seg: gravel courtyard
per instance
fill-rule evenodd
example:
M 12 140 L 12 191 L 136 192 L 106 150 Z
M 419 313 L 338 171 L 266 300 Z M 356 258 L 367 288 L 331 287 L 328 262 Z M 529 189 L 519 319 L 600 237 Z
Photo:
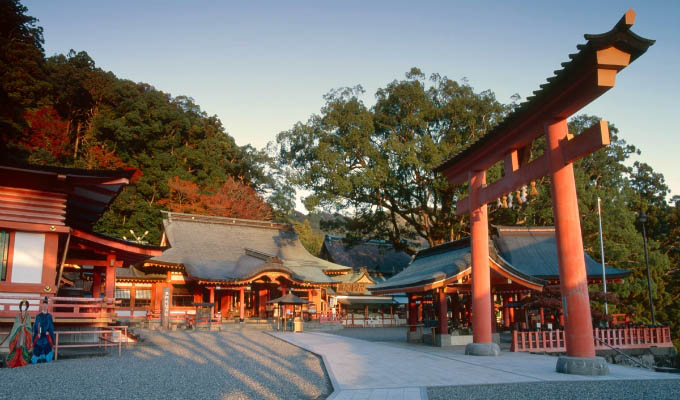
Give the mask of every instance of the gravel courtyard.
M 236 332 L 162 332 L 142 331 L 145 343 L 131 346 L 119 360 L 115 353 L 111 356 L 60 360 L 50 364 L 31 365 L 18 369 L 0 368 L 0 399 L 192 399 L 309 399 L 326 398 L 332 390 L 321 360 L 317 356 L 258 331 L 245 330 Z

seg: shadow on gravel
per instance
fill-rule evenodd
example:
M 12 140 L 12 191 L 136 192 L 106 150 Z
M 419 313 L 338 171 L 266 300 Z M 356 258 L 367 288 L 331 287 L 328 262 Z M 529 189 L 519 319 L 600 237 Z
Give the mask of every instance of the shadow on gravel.
M 116 356 L 66 360 L 15 369 L 0 369 L 0 398 L 59 398 L 80 399 L 103 398 L 134 398 L 157 399 L 180 398 L 237 399 L 310 399 L 325 398 L 332 390 L 322 362 L 317 356 L 259 331 L 225 332 L 194 332 L 186 331 L 172 332 L 142 331 L 145 342 L 124 351 L 120 359 Z M 44 387 L 50 388 L 46 396 Z

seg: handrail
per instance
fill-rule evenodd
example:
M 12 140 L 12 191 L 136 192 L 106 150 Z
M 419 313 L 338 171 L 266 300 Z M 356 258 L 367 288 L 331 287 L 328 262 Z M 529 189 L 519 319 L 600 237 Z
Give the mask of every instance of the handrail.
M 595 339 L 612 350 L 622 355 L 631 361 L 632 361 L 642 367 L 645 368 L 652 370 L 653 369 L 646 366 L 637 360 L 620 351 L 620 350 L 613 347 L 608 344 L 595 336 L 594 335 L 594 339 Z

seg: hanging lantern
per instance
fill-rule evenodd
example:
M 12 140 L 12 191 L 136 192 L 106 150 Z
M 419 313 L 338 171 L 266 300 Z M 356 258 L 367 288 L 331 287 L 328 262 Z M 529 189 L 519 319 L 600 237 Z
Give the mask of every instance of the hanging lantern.
M 524 185 L 521 187 L 520 196 L 520 203 L 524 203 L 528 201 L 527 194 L 527 187 L 528 186 Z
M 501 202 L 501 198 L 497 198 L 496 207 L 499 208 L 503 207 L 503 203 Z
M 530 181 L 531 189 L 530 195 L 533 197 L 538 196 L 538 192 L 536 188 L 536 182 L 534 181 Z
M 507 203 L 509 208 L 512 208 L 513 206 L 513 194 L 511 193 L 510 192 L 507 196 Z
M 502 204 L 503 208 L 508 208 L 508 204 L 506 198 L 506 196 L 502 196 Z

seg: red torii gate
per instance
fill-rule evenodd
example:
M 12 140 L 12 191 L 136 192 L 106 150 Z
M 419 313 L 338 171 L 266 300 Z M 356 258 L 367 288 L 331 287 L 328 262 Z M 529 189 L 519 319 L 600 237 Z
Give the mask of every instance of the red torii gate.
M 456 214 L 470 213 L 473 290 L 473 343 L 466 348 L 466 353 L 474 355 L 499 355 L 499 347 L 492 342 L 490 274 L 488 263 L 488 221 L 486 204 L 543 176 L 550 176 L 559 266 L 560 283 L 565 321 L 567 356 L 558 358 L 557 372 L 590 375 L 605 375 L 609 372 L 605 359 L 595 356 L 593 333 L 577 198 L 572 163 L 577 160 L 609 144 L 609 130 L 607 121 L 601 121 L 576 137 L 569 134 L 566 119 L 614 86 L 617 73 L 645 52 L 655 42 L 641 37 L 630 31 L 636 13 L 630 8 L 610 32 L 597 35 L 585 34 L 586 44 L 577 46 L 579 53 L 569 55 L 570 61 L 562 64 L 563 69 L 558 71 L 530 97 L 493 130 L 435 169 L 444 174 L 452 185 L 469 182 L 469 198 L 460 199 L 456 205 Z M 502 159 L 504 166 L 504 177 L 486 187 L 486 170 Z M 545 154 L 530 162 L 531 143 L 542 135 L 546 138 Z

